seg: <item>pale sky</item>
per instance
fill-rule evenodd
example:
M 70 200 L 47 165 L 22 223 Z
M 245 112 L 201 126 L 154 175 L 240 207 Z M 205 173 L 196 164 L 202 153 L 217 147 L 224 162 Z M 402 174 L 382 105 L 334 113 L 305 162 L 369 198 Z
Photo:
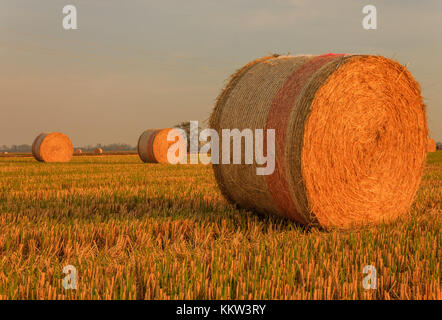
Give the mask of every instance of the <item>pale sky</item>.
M 337 1 L 279 0 L 165 0 L 161 1 L 121 0 L 0 0 L 0 145 L 31 144 L 36 135 L 43 131 L 60 131 L 69 135 L 75 146 L 123 142 L 135 146 L 142 131 L 149 128 L 170 127 L 182 121 L 208 119 L 216 98 L 229 75 L 252 59 L 272 53 L 318 54 L 331 52 L 381 54 L 407 65 L 422 87 L 431 135 L 442 143 L 442 0 L 389 0 L 377 1 L 341 0 Z M 64 30 L 62 26 L 62 8 L 69 3 L 77 7 L 79 30 Z M 369 3 L 377 7 L 378 30 L 363 30 L 361 22 L 364 16 L 361 9 Z

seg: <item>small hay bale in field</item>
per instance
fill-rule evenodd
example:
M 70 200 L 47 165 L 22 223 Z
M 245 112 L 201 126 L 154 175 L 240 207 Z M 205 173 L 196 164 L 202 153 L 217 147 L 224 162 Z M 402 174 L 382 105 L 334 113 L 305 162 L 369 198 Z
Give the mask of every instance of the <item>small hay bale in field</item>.
M 3 152 L 3 155 L 8 155 L 8 152 L 4 151 L 6 152 Z
M 180 141 L 184 141 L 187 139 L 179 139 L 180 132 L 174 128 L 168 128 L 166 129 L 149 129 L 143 132 L 140 136 L 138 142 L 138 154 L 141 160 L 146 163 L 169 163 L 167 155 L 170 146 Z M 174 141 L 167 141 L 167 137 L 169 133 L 173 134 L 176 136 Z M 180 148 L 184 148 L 181 150 L 186 150 L 186 146 L 180 144 Z M 178 149 L 175 155 L 178 156 Z
M 253 61 L 235 73 L 226 87 L 219 96 L 210 120 L 210 126 L 217 131 L 221 138 L 221 129 L 275 129 L 275 171 L 268 175 L 256 175 L 256 168 L 263 165 L 229 164 L 213 164 L 215 177 L 223 195 L 231 202 L 241 207 L 286 217 L 305 225 L 313 225 L 328 229 L 346 229 L 390 221 L 408 212 L 418 188 L 425 162 L 428 132 L 425 111 L 419 85 L 404 66 L 382 56 L 327 54 L 319 56 L 308 55 L 294 56 L 269 56 Z
M 97 148 L 94 150 L 94 154 L 96 155 L 100 155 L 103 154 L 103 150 L 101 148 Z
M 76 149 L 75 151 L 75 155 L 76 153 L 78 155 L 83 153 L 82 149 Z
M 66 162 L 70 161 L 73 155 L 73 146 L 68 136 L 62 133 L 56 132 L 44 132 L 39 135 L 34 141 L 32 147 L 32 153 L 35 159 L 42 162 Z
M 427 152 L 435 152 L 437 149 L 435 140 L 431 138 L 428 139 L 427 148 Z

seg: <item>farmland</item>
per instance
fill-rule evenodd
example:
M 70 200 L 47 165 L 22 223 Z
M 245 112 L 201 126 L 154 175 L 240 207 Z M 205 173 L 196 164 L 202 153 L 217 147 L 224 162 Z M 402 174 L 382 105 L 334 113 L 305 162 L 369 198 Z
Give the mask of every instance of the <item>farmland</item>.
M 137 155 L 88 156 L 74 157 L 70 163 L 40 163 L 29 157 L 0 157 L 0 298 L 5 299 L 442 299 L 442 219 L 441 210 L 442 188 L 442 151 L 428 154 L 426 168 L 416 200 L 408 216 L 391 224 L 347 232 L 307 229 L 280 218 L 259 216 L 246 210 L 239 210 L 225 201 L 217 188 L 211 167 L 202 165 L 186 165 L 142 164 Z M 77 290 L 64 290 L 62 268 L 72 264 L 78 271 Z M 364 265 L 374 265 L 377 270 L 377 290 L 367 290 L 362 287 Z

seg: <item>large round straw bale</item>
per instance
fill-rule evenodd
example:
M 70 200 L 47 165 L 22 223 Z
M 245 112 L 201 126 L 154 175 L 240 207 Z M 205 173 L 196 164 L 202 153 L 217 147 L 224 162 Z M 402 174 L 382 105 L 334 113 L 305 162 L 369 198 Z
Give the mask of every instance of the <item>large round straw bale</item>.
M 184 137 L 180 140 L 179 136 L 181 135 L 180 131 L 174 128 L 168 128 L 166 129 L 149 129 L 143 132 L 140 136 L 138 142 L 138 154 L 140 158 L 143 162 L 150 163 L 169 163 L 167 155 L 169 150 L 170 146 L 180 141 L 185 141 Z M 167 139 L 169 133 L 175 135 L 175 140 L 169 142 Z M 181 149 L 186 151 L 186 147 L 184 145 L 180 145 Z M 175 155 L 178 157 L 179 155 L 177 150 Z
M 418 84 L 404 66 L 381 56 L 328 54 L 319 56 L 308 55 L 296 56 L 269 56 L 253 61 L 235 73 L 226 87 L 219 96 L 210 120 L 211 127 L 221 136 L 221 129 L 275 129 L 275 171 L 268 175 L 256 175 L 256 168 L 263 165 L 229 164 L 213 164 L 215 178 L 223 194 L 231 203 L 263 213 L 270 213 L 289 218 L 305 225 L 315 225 L 326 229 L 333 228 L 347 229 L 359 226 L 389 221 L 407 213 L 412 203 L 420 181 L 425 160 L 427 141 L 427 127 L 425 109 Z
M 94 150 L 94 154 L 99 155 L 103 154 L 103 150 L 101 148 L 97 148 Z
M 428 139 L 427 148 L 427 152 L 435 152 L 437 149 L 436 143 L 434 139 L 430 138 Z
M 66 162 L 70 161 L 73 155 L 73 146 L 68 136 L 62 133 L 56 132 L 49 133 L 45 132 L 37 136 L 33 143 L 32 148 L 32 153 L 35 159 L 42 162 Z

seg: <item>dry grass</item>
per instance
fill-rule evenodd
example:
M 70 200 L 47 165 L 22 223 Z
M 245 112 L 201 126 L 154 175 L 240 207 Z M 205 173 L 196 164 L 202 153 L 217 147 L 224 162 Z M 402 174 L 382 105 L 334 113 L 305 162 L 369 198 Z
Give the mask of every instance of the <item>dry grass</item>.
M 354 232 L 320 232 L 315 229 L 307 230 L 283 219 L 259 216 L 247 211 L 239 211 L 225 201 L 218 190 L 210 167 L 186 165 L 176 166 L 156 164 L 142 164 L 137 156 L 76 157 L 69 163 L 51 163 L 43 165 L 30 158 L 0 158 L 0 297 L 7 299 L 196 299 L 247 299 L 442 299 L 441 273 L 442 233 L 441 203 L 442 193 L 442 151 L 429 154 L 416 202 L 408 216 L 390 225 L 383 225 Z M 362 269 L 367 263 L 376 266 L 379 278 L 377 290 L 367 291 L 362 288 Z M 78 273 L 78 290 L 62 289 L 62 267 L 69 264 L 76 266 Z

